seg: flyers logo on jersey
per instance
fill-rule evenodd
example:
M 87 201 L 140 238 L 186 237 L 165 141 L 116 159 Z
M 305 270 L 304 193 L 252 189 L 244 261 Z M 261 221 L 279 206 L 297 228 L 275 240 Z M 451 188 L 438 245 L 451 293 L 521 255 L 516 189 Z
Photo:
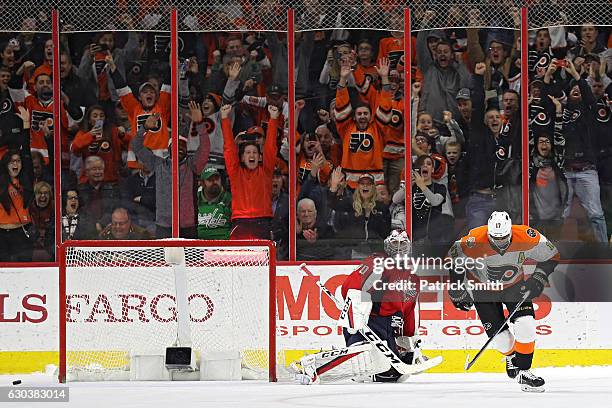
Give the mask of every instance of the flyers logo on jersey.
M 519 268 L 515 265 L 507 265 L 493 266 L 487 265 L 487 277 L 490 281 L 506 283 L 512 281 L 515 276 L 520 272 Z
M 403 123 L 403 113 L 395 109 L 393 109 L 392 108 L 390 125 L 395 128 L 399 128 L 402 127 Z
M 53 131 L 53 123 L 54 125 L 53 116 L 53 112 L 48 112 L 33 110 L 32 113 L 31 127 L 33 131 L 37 131 L 41 130 L 40 125 L 45 122 L 47 126 L 50 131 Z
M 611 116 L 611 111 L 607 106 L 600 104 L 597 110 L 596 120 L 600 122 L 604 122 L 604 123 L 609 121 Z
M 137 119 L 137 123 L 138 129 L 139 130 L 143 128 L 145 122 L 151 114 L 147 112 L 147 114 L 138 115 Z M 160 132 L 162 123 L 161 118 L 157 121 L 157 125 L 153 128 L 148 131 L 150 132 Z
M 373 137 L 368 133 L 363 133 L 351 133 L 349 145 L 349 148 L 352 153 L 357 153 L 358 151 L 367 152 L 371 151 L 373 147 L 374 141 Z
M 111 146 L 109 142 L 110 141 L 105 140 L 100 142 L 99 141 L 95 141 L 90 144 L 88 148 L 89 152 L 94 154 L 97 153 L 107 153 L 111 150 Z
M 403 50 L 392 50 L 394 51 L 390 51 L 388 56 L 390 64 L 390 69 L 396 69 L 397 66 L 400 59 L 403 55 Z M 400 45 L 400 41 L 396 41 L 396 45 Z
M 208 118 L 205 118 L 203 122 L 204 123 L 204 127 L 206 131 L 209 135 L 213 133 L 214 132 L 216 128 L 216 124 L 215 123 L 212 119 Z
M 543 106 L 533 105 L 530 108 L 530 113 L 533 118 L 533 122 L 537 125 L 541 126 L 545 126 L 550 124 L 551 119 L 545 110 Z
M 530 237 L 532 238 L 536 238 L 537 234 L 535 230 L 531 228 L 530 228 L 526 230 L 526 234 Z
M 13 107 L 11 100 L 8 98 L 7 98 L 3 100 L 0 106 L 0 113 L 6 113 L 11 111 Z

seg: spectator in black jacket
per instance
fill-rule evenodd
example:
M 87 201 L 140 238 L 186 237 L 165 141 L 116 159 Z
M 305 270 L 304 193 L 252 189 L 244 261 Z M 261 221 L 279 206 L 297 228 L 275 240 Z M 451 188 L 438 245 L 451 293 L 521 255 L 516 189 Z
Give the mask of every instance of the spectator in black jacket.
M 83 200 L 83 210 L 92 220 L 96 224 L 96 228 L 99 233 L 108 222 L 113 208 L 120 201 L 120 191 L 116 185 L 104 182 L 104 162 L 99 156 L 88 156 L 84 163 L 87 182 L 78 186 L 79 195 Z
M 497 139 L 502 127 L 501 116 L 498 110 L 494 109 L 487 111 L 485 117 L 485 98 L 483 77 L 486 67 L 483 62 L 475 66 L 475 73 L 473 77 L 474 90 L 472 98 L 474 109 L 472 116 L 472 128 L 469 153 L 470 165 L 470 196 L 466 205 L 467 225 L 468 230 L 484 225 L 495 208 L 495 178 Z M 480 119 L 484 117 L 484 122 Z
M 412 181 L 412 187 L 413 241 L 424 243 L 441 243 L 440 238 L 449 235 L 445 232 L 451 227 L 445 222 L 442 216 L 442 205 L 446 199 L 447 191 L 443 184 L 432 182 L 432 176 L 434 168 L 433 161 L 428 155 L 422 155 L 417 158 L 413 165 L 414 169 Z
M 55 235 L 54 237 L 55 225 L 54 208 L 52 186 L 42 180 L 34 185 L 34 199 L 30 205 L 29 209 L 32 220 L 32 226 L 29 231 L 34 247 L 32 259 L 34 261 L 46 262 L 54 260 L 54 253 Z
M 462 145 L 458 142 L 450 141 L 446 144 L 445 151 L 445 157 L 448 164 L 448 186 L 454 214 L 455 218 L 465 218 L 465 206 L 469 191 L 469 169 L 466 156 L 463 152 Z
M 156 175 L 144 166 L 140 169 L 135 169 L 121 184 L 121 192 L 122 202 L 130 211 L 134 216 L 134 221 L 145 229 L 154 234 L 155 232 L 156 191 Z
M 296 223 L 297 243 L 297 259 L 302 260 L 315 260 L 332 259 L 334 253 L 334 249 L 333 245 L 325 244 L 321 244 L 321 240 L 333 237 L 331 229 L 319 215 L 314 201 L 308 198 L 302 198 L 297 205 L 297 219 Z
M 87 108 L 98 103 L 93 89 L 85 86 L 83 80 L 77 75 L 76 70 L 73 65 L 69 54 L 66 50 L 62 50 L 60 54 L 60 67 L 61 89 L 74 103 L 81 107 Z
M 578 198 L 580 203 L 585 210 L 590 221 L 596 241 L 607 243 L 609 238 L 600 199 L 600 189 L 598 173 L 596 167 L 596 143 L 594 130 L 596 126 L 595 111 L 597 103 L 590 88 L 585 79 L 580 76 L 571 60 L 566 59 L 564 69 L 573 79 L 569 85 L 568 101 L 563 111 L 563 135 L 565 139 L 565 157 L 564 168 L 568 186 L 568 202 L 563 215 L 565 219 L 570 215 L 574 193 Z M 551 93 L 551 77 L 548 72 L 544 79 L 545 87 L 542 92 L 545 96 Z M 554 59 L 552 64 L 557 65 Z
M 520 97 L 515 90 L 504 90 L 502 96 L 502 113 L 501 117 L 503 125 L 497 139 L 497 148 L 496 153 L 497 157 L 496 180 L 496 206 L 498 210 L 507 211 L 515 224 L 522 224 L 522 187 L 521 183 L 522 165 L 521 161 L 522 147 L 522 128 L 521 124 Z
M 597 101 L 595 118 L 596 124 L 593 130 L 597 138 L 598 150 L 597 167 L 601 192 L 601 201 L 606 221 L 607 231 L 612 233 L 612 101 L 612 82 L 602 73 L 603 69 L 599 72 L 593 71 L 589 78 L 590 86 Z M 605 68 L 605 64 L 600 65 Z M 608 83 L 607 88 L 604 86 Z
M 62 241 L 70 240 L 93 239 L 97 238 L 97 232 L 95 226 L 83 211 L 81 211 L 81 206 L 79 198 L 79 192 L 75 189 L 69 189 L 62 196 L 63 200 L 62 207 L 63 214 L 62 219 Z
M 456 119 L 459 125 L 463 134 L 466 144 L 464 144 L 464 151 L 467 151 L 471 133 L 472 130 L 473 106 L 471 98 L 472 96 L 471 90 L 467 88 L 463 88 L 458 91 L 456 98 L 458 109 L 460 116 Z
M 562 113 L 563 109 L 559 99 L 549 96 L 555 107 L 554 134 L 552 138 L 546 133 L 537 133 L 535 140 L 535 149 L 531 157 L 530 168 L 530 203 L 531 207 L 530 216 L 530 225 L 543 233 L 549 239 L 555 241 L 560 239 L 563 221 L 562 215 L 567 203 L 567 183 L 563 172 L 565 140 L 562 133 L 563 121 Z
M 352 258 L 356 259 L 368 256 L 371 252 L 370 240 L 383 240 L 390 232 L 391 219 L 388 206 L 376 200 L 377 194 L 374 182 L 374 177 L 368 173 L 363 174 L 359 179 L 357 188 L 351 196 L 346 194 L 340 200 L 336 193 L 343 177 L 341 167 L 337 167 L 332 173 L 328 198 L 329 207 L 335 211 L 336 238 L 348 238 L 357 240 L 359 248 L 352 251 Z M 369 250 L 369 254 L 364 253 Z

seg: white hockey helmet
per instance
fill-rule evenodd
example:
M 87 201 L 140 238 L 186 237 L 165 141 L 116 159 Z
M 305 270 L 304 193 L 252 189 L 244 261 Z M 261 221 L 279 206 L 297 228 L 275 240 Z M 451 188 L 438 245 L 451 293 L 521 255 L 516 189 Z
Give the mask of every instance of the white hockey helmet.
M 409 256 L 411 252 L 411 243 L 407 233 L 403 230 L 396 229 L 392 231 L 388 237 L 384 241 L 384 249 L 385 253 L 389 256 L 394 256 L 399 254 L 401 256 Z
M 500 249 L 504 250 L 510 245 L 512 228 L 512 220 L 507 212 L 502 212 L 494 211 L 488 220 L 487 231 L 490 242 Z

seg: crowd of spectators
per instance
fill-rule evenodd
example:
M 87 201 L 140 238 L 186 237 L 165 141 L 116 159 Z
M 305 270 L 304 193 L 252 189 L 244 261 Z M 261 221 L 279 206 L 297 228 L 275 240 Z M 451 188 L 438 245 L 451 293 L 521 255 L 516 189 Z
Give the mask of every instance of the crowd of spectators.
M 410 187 L 413 240 L 421 245 L 450 243 L 468 229 L 485 224 L 492 210 L 508 210 L 514 223 L 522 223 L 522 160 L 529 160 L 530 222 L 553 240 L 567 238 L 570 218 L 582 210 L 589 222 L 576 224 L 581 239 L 608 243 L 612 227 L 612 37 L 609 26 L 557 27 L 530 32 L 528 72 L 521 72 L 519 30 L 475 28 L 413 31 L 411 102 L 404 104 L 405 70 L 403 32 L 395 31 L 334 29 L 299 33 L 296 37 L 295 112 L 289 112 L 286 33 L 247 31 L 236 21 L 236 31 L 181 33 L 179 56 L 179 123 L 171 123 L 170 62 L 167 34 L 136 31 L 132 16 L 121 13 L 117 20 L 127 31 L 80 32 L 61 35 L 60 70 L 61 100 L 53 101 L 52 42 L 47 34 L 0 33 L 0 261 L 53 261 L 55 245 L 55 205 L 61 205 L 61 239 L 143 239 L 171 237 L 172 166 L 170 136 L 172 127 L 178 127 L 180 237 L 207 239 L 274 239 L 280 259 L 288 259 L 290 217 L 296 217 L 297 259 L 359 259 L 375 251 L 393 228 L 406 228 L 405 190 Z M 529 124 L 529 158 L 522 157 L 521 96 L 527 92 Z M 289 115 L 295 115 L 296 168 L 289 168 Z M 473 10 L 452 10 L 456 13 L 475 27 L 480 14 Z M 401 26 L 402 10 L 385 10 L 390 26 Z M 54 174 L 61 174 L 62 203 L 54 203 Z M 424 28 L 437 13 L 429 11 L 415 17 Z M 60 103 L 61 126 L 53 126 L 53 103 Z M 412 158 L 405 157 L 404 126 L 410 134 Z M 289 178 L 296 178 L 297 197 L 288 197 Z M 518 10 L 510 7 L 507 18 L 519 28 Z M 408 180 L 403 171 L 407 158 L 413 167 Z M 521 75 L 528 75 L 529 89 L 521 89 Z M 289 200 L 296 201 L 296 215 L 289 212 Z M 54 132 L 60 132 L 61 146 L 54 145 Z M 61 162 L 54 162 L 54 150 L 61 149 Z M 35 18 L 27 18 L 24 24 L 36 25 Z

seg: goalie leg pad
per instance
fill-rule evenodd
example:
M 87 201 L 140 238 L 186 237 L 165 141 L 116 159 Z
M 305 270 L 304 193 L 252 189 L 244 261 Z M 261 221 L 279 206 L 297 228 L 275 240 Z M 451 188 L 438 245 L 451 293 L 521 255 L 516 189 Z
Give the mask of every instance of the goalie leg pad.
M 388 370 L 389 366 L 388 362 L 377 355 L 379 353 L 372 349 L 372 345 L 368 343 L 363 344 L 359 344 L 340 349 L 323 351 L 315 354 L 311 354 L 304 357 L 300 360 L 302 367 L 302 375 L 295 376 L 299 382 L 308 384 L 325 383 L 352 380 L 360 381 L 376 373 Z

